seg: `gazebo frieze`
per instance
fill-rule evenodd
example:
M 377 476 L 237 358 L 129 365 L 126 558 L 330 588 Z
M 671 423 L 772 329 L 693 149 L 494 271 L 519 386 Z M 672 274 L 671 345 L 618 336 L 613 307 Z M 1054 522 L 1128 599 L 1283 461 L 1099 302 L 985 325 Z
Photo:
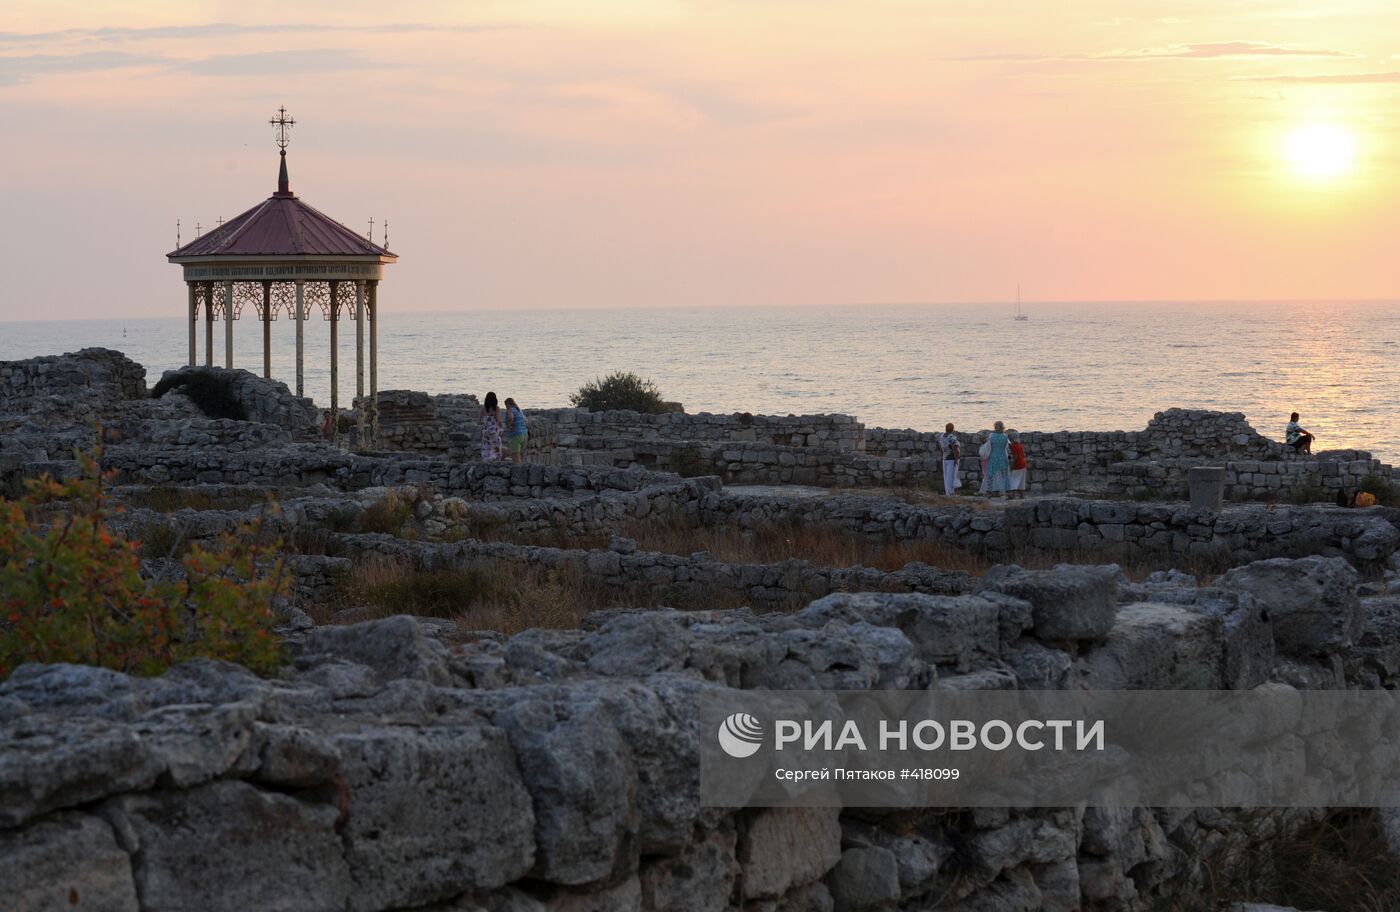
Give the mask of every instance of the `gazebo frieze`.
M 325 264 L 268 264 L 213 265 L 209 264 L 184 264 L 183 275 L 185 281 L 358 281 L 380 280 L 383 276 L 383 265 L 376 263 L 354 264 L 345 263 Z

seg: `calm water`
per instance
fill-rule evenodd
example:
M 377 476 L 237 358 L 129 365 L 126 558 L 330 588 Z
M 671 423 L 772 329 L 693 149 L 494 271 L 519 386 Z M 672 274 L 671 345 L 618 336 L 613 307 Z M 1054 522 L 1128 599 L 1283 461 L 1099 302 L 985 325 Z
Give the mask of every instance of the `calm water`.
M 1400 307 L 1391 303 L 1291 303 L 1033 304 L 1028 322 L 1014 322 L 1012 306 L 932 305 L 735 309 L 488 312 L 437 314 L 386 313 L 380 331 L 380 387 L 512 395 L 526 407 L 561 405 L 582 382 L 619 368 L 654 378 L 666 397 L 684 402 L 688 410 L 855 414 L 869 425 L 934 429 L 951 420 L 968 429 L 989 426 L 996 418 L 1026 429 L 1140 429 L 1155 411 L 1174 405 L 1244 411 L 1264 433 L 1280 436 L 1289 411 L 1297 408 L 1323 448 L 1358 446 L 1400 462 L 1400 426 L 1393 409 L 1400 396 Z M 149 381 L 185 360 L 187 340 L 183 318 L 169 319 L 0 323 L 0 361 L 102 345 L 123 350 L 147 367 Z M 307 323 L 307 393 L 320 402 L 328 401 L 327 325 L 318 318 Z M 261 330 L 254 319 L 237 325 L 235 366 L 261 370 Z M 293 381 L 293 326 L 286 319 L 274 325 L 273 374 Z M 348 405 L 355 386 L 353 323 L 341 326 L 341 402 Z M 222 325 L 215 325 L 216 359 L 222 360 Z

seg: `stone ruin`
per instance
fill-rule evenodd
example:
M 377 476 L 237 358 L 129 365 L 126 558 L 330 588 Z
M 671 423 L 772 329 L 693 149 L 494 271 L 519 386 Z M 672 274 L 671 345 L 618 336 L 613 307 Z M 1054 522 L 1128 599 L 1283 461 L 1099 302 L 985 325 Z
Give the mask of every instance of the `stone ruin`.
M 526 409 L 532 430 L 531 459 L 537 462 L 645 468 L 691 475 L 716 475 L 728 484 L 794 484 L 841 488 L 881 486 L 941 486 L 942 461 L 937 433 L 866 427 L 849 415 L 776 416 L 696 414 L 647 415 L 625 411 L 591 412 L 579 409 Z M 1224 466 L 1227 498 L 1237 501 L 1272 501 L 1303 498 L 1330 500 L 1339 490 L 1353 492 L 1366 482 L 1393 483 L 1395 469 L 1362 450 L 1322 451 L 1309 458 L 1258 433 L 1242 414 L 1175 408 L 1157 413 L 1142 432 L 1020 432 L 1030 460 L 1030 488 L 1041 493 L 1085 494 L 1123 499 L 1183 500 L 1189 468 L 1204 464 Z M 382 449 L 474 459 L 479 432 L 475 399 L 468 410 L 457 404 L 463 397 L 392 391 L 390 413 L 381 405 Z M 964 487 L 976 488 L 981 478 L 974 442 L 986 431 L 962 434 L 965 454 L 959 469 Z
M 1223 864 L 1268 853 L 1327 811 L 1135 808 L 727 810 L 698 805 L 694 701 L 708 689 L 1103 689 L 1394 688 L 1400 684 L 1400 515 L 1392 510 L 1252 502 L 1199 511 L 1182 502 L 1056 495 L 992 510 L 859 491 L 917 477 L 933 454 L 912 433 L 863 428 L 847 416 L 641 416 L 560 409 L 529 414 L 549 449 L 528 465 L 475 463 L 472 444 L 393 428 L 466 422 L 478 407 L 472 398 L 382 393 L 380 425 L 395 442 L 365 453 L 340 449 L 303 433 L 314 408 L 255 378 L 234 381 L 252 420 L 210 419 L 184 396 L 147 397 L 142 369 L 113 352 L 91 351 L 0 365 L 0 481 L 73 471 L 71 448 L 94 442 L 93 416 L 101 417 L 114 498 L 131 502 L 114 529 L 135 539 L 164 528 L 197 543 L 263 515 L 286 540 L 320 542 L 287 557 L 294 584 L 282 612 L 291 661 L 274 680 L 222 663 L 196 660 L 149 680 L 82 666 L 24 665 L 0 686 L 0 867 L 4 901 L 14 908 L 366 910 L 832 912 L 839 910 L 1148 910 L 1202 894 Z M 319 625 L 357 567 L 379 562 L 425 572 L 479 564 L 562 569 L 605 591 L 649 593 L 648 609 L 595 612 L 576 630 L 531 629 L 510 637 L 440 618 L 391 617 L 356 623 L 354 605 Z M 1115 465 L 1173 467 L 1226 453 L 1245 495 L 1273 489 L 1252 477 L 1354 479 L 1359 458 L 1298 460 L 1249 431 L 1242 416 L 1168 411 L 1135 434 L 1046 434 L 1029 448 L 1079 478 L 1110 478 Z M 808 528 L 880 543 L 928 543 L 1001 565 L 981 573 L 914 562 L 892 570 L 795 560 L 744 563 L 647 550 L 625 533 L 645 521 L 696 529 Z M 798 468 L 854 490 L 815 498 L 729 489 L 731 480 L 792 481 Z M 411 508 L 396 533 L 360 531 L 360 518 L 392 495 Z M 184 493 L 198 505 L 164 512 L 138 505 L 153 489 Z M 1110 560 L 1161 564 L 1163 570 L 1130 581 Z M 1218 568 L 1202 583 L 1182 570 L 1203 562 Z M 705 608 L 723 595 L 747 608 Z
M 283 382 L 260 377 L 246 370 L 201 366 L 193 366 L 165 372 L 156 388 L 169 387 L 168 395 L 189 399 L 188 388 L 182 384 L 193 378 L 203 378 L 226 390 L 228 396 L 242 408 L 243 420 L 285 428 L 294 438 L 305 440 L 313 438 L 320 433 L 321 421 L 320 412 L 309 398 L 296 396 Z
M 1170 574 L 1131 585 L 1112 566 L 1003 571 L 962 596 L 833 593 L 795 613 L 642 611 L 596 615 L 585 628 L 450 642 L 409 616 L 308 631 L 279 680 L 261 680 L 235 666 L 199 660 L 146 680 L 82 666 L 23 666 L 0 687 L 0 867 L 12 909 L 57 908 L 71 896 L 103 910 L 292 908 L 300 910 L 578 910 L 1144 909 L 1204 887 L 1220 858 L 1268 851 L 1269 842 L 1318 819 L 1322 811 L 1123 808 L 879 812 L 797 809 L 730 811 L 699 806 L 695 702 L 706 689 L 1054 688 L 1248 688 L 1266 681 L 1297 688 L 1394 687 L 1400 666 L 1400 596 L 1359 596 L 1357 573 L 1340 558 L 1305 558 L 1245 566 L 1206 588 Z

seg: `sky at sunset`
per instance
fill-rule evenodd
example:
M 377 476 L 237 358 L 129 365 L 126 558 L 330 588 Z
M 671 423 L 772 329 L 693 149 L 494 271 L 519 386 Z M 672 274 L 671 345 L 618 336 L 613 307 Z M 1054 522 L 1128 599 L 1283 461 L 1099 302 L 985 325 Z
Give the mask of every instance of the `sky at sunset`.
M 0 320 L 184 314 L 179 269 L 164 262 L 180 218 L 185 236 L 248 209 L 275 189 L 277 157 L 267 120 L 283 103 L 297 120 L 288 157 L 293 189 L 311 204 L 360 231 L 389 219 L 390 245 L 402 258 L 385 279 L 384 304 L 406 310 L 623 306 L 779 305 L 1008 300 L 1020 281 L 1029 300 L 1395 298 L 1400 222 L 1400 3 L 1248 0 L 949 2 L 778 0 L 397 3 L 158 0 L 6 0 L 0 19 L 0 238 L 10 270 Z

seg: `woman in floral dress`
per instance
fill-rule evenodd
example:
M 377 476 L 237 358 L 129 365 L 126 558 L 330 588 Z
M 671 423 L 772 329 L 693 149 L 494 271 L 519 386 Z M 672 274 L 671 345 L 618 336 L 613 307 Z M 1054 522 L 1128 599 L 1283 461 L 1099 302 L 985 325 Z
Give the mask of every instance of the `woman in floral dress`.
M 501 417 L 496 394 L 492 391 L 486 394 L 480 417 L 482 433 L 480 454 L 482 461 L 488 462 L 502 459 L 503 443 Z

